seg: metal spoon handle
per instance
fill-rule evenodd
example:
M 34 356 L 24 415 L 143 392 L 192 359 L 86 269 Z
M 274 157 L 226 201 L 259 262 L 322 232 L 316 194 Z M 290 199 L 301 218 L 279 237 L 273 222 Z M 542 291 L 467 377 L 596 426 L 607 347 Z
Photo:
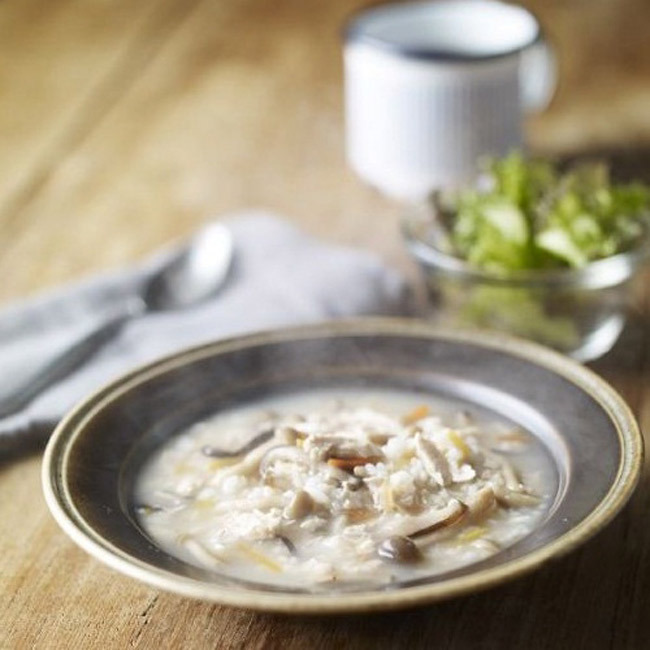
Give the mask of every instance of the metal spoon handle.
M 6 417 L 16 413 L 23 409 L 37 396 L 58 381 L 66 377 L 88 359 L 119 332 L 123 325 L 131 319 L 140 315 L 145 311 L 144 303 L 139 299 L 133 299 L 127 303 L 116 312 L 112 313 L 77 340 L 66 348 L 53 351 L 51 355 L 44 358 L 41 364 L 35 365 L 19 385 L 13 388 L 11 392 L 0 397 L 0 417 Z

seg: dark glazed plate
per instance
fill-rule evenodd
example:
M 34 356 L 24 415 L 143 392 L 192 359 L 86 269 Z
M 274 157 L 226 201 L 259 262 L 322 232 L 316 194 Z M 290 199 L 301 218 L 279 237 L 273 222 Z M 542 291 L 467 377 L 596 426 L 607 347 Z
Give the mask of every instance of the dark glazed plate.
M 637 482 L 642 459 L 642 439 L 631 412 L 615 391 L 595 374 L 563 356 L 537 345 L 497 335 L 441 331 L 416 321 L 366 319 L 276 331 L 204 345 L 136 370 L 86 399 L 61 422 L 47 448 L 43 469 L 43 484 L 48 506 L 65 532 L 86 551 L 117 570 L 156 587 L 195 598 L 259 610 L 296 613 L 337 613 L 391 609 L 441 600 L 487 588 L 526 573 L 575 548 L 607 524 L 628 500 Z M 190 423 L 260 396 L 312 386 L 352 386 L 410 388 L 465 401 L 520 423 L 543 441 L 556 464 L 558 484 L 555 500 L 547 518 L 527 537 L 489 559 L 423 580 L 370 590 L 366 588 L 314 592 L 247 583 L 194 567 L 163 552 L 141 531 L 134 517 L 131 494 L 134 476 L 149 452 Z

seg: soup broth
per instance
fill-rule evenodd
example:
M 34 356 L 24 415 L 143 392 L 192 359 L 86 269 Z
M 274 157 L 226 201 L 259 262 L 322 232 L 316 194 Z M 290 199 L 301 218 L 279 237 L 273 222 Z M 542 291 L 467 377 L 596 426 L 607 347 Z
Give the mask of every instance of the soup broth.
M 136 483 L 134 499 L 140 524 L 157 545 L 178 558 L 218 573 L 258 583 L 328 590 L 338 585 L 384 585 L 436 575 L 485 559 L 523 538 L 541 522 L 554 499 L 558 485 L 555 467 L 545 447 L 536 437 L 508 421 L 474 407 L 422 393 L 393 390 L 340 389 L 276 396 L 225 412 L 193 426 L 166 442 L 145 464 Z

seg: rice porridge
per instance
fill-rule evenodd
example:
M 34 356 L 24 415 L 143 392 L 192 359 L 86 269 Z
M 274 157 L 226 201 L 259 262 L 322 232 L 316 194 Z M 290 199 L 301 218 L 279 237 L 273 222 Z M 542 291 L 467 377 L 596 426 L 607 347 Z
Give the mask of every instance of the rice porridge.
M 524 537 L 542 521 L 557 491 L 556 469 L 546 449 L 534 436 L 508 422 L 443 399 L 405 390 L 316 390 L 271 398 L 225 412 L 195 425 L 166 442 L 143 467 L 135 487 L 136 511 L 142 528 L 165 551 L 188 562 L 230 576 L 259 583 L 323 589 L 342 583 L 374 586 L 439 574 L 486 558 Z

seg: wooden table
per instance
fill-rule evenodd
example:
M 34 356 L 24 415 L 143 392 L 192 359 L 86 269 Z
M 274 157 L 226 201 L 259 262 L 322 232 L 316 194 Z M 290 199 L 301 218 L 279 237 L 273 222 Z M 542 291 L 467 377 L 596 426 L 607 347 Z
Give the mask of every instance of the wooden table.
M 188 233 L 208 215 L 258 205 L 277 211 L 318 236 L 373 249 L 415 279 L 415 272 L 403 253 L 395 227 L 400 208 L 362 185 L 346 168 L 343 158 L 339 26 L 358 0 L 272 0 L 5 0 L 0 6 L 0 241 L 0 300 L 9 301 L 90 272 L 130 262 L 168 240 Z M 160 593 L 106 569 L 71 543 L 50 518 L 40 492 L 40 456 L 8 459 L 0 467 L 0 648 L 386 648 L 650 648 L 650 476 L 647 470 L 632 502 L 615 522 L 582 549 L 527 578 L 473 597 L 402 613 L 329 619 L 280 617 L 233 610 Z M 562 79 L 551 109 L 528 123 L 531 144 L 548 153 L 575 153 L 586 149 L 637 146 L 650 143 L 650 54 L 646 31 L 650 10 L 647 0 L 530 0 L 560 50 Z M 643 424 L 650 423 L 648 292 L 616 350 L 594 366 L 624 394 Z M 623 152 L 622 161 L 638 173 L 650 170 L 647 154 Z

